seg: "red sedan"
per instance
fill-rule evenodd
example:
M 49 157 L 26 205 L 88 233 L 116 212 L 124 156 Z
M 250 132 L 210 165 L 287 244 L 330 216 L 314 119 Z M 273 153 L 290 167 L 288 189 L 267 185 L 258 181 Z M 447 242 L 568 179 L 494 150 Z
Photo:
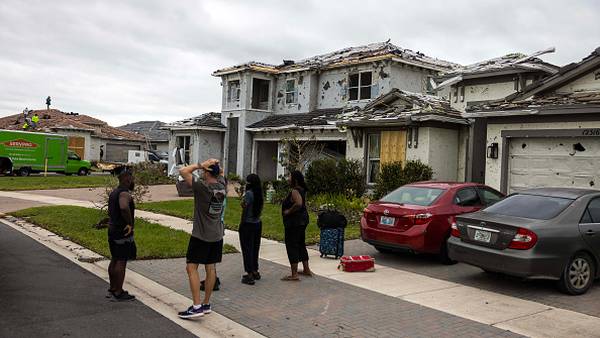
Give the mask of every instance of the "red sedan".
M 419 182 L 400 187 L 380 199 L 368 205 L 361 220 L 361 236 L 364 241 L 375 246 L 378 251 L 387 252 L 396 249 L 406 249 L 414 252 L 439 254 L 442 261 L 447 264 L 454 263 L 448 256 L 446 243 L 451 231 L 451 226 L 456 215 L 473 212 L 492 204 L 504 198 L 503 194 L 485 185 L 473 183 L 433 182 Z

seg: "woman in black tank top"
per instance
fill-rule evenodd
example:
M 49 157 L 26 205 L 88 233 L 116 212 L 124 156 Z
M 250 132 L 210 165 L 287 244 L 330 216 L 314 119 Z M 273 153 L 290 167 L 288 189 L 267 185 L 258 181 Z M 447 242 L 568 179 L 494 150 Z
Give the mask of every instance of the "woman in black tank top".
M 313 276 L 309 267 L 308 260 L 308 253 L 305 244 L 305 232 L 309 222 L 309 217 L 306 205 L 306 186 L 303 175 L 300 171 L 293 171 L 289 177 L 289 182 L 291 187 L 291 191 L 282 203 L 282 215 L 285 232 L 284 234 L 286 249 L 291 269 L 291 275 L 281 278 L 285 281 L 299 281 L 299 274 L 307 276 Z M 303 272 L 298 272 L 298 262 L 302 262 L 303 268 Z

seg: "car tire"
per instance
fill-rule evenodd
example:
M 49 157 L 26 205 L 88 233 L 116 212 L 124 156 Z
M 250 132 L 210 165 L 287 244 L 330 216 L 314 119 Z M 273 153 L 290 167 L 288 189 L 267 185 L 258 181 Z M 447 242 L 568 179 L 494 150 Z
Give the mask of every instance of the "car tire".
M 446 237 L 446 238 L 443 242 L 440 248 L 439 258 L 442 264 L 447 265 L 453 265 L 458 263 L 458 261 L 453 260 L 449 257 L 448 248 L 448 238 L 450 237 Z
M 374 246 L 377 251 L 381 253 L 388 254 L 393 253 L 393 249 L 392 251 L 391 249 L 380 246 Z
M 29 168 L 25 167 L 19 169 L 18 174 L 20 176 L 25 177 L 30 175 L 31 171 Z
M 594 260 L 587 254 L 582 252 L 574 255 L 564 267 L 562 275 L 558 283 L 559 289 L 566 294 L 575 295 L 580 295 L 586 293 L 593 284 L 595 279 L 596 268 Z
M 80 168 L 78 171 L 78 176 L 86 176 L 88 174 L 88 170 L 85 168 Z

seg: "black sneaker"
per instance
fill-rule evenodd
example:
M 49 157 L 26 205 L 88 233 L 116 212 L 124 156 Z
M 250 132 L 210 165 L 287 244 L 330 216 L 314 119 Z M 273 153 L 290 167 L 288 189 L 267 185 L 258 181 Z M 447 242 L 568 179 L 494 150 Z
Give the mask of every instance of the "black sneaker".
M 253 277 L 249 274 L 243 276 L 241 282 L 244 284 L 250 285 L 254 285 L 255 283 L 255 281 Z
M 215 284 L 213 288 L 213 291 L 219 291 L 220 289 L 220 280 L 217 276 Z M 201 282 L 200 289 L 201 291 L 205 291 L 205 280 L 202 280 Z
M 261 276 L 259 272 L 257 271 L 252 274 L 255 281 L 256 280 L 260 280 L 261 278 Z
M 113 295 L 113 299 L 120 302 L 123 301 L 131 301 L 135 300 L 135 296 L 131 295 L 126 291 L 122 291 L 120 294 L 112 293 Z
M 108 289 L 110 290 L 107 290 L 107 295 L 106 293 L 105 298 L 109 299 L 114 297 L 114 295 L 112 291 L 113 290 Z
M 186 310 L 178 313 L 179 318 L 188 319 L 200 317 L 204 315 L 203 308 L 203 306 L 197 309 L 194 309 L 194 306 L 191 306 Z

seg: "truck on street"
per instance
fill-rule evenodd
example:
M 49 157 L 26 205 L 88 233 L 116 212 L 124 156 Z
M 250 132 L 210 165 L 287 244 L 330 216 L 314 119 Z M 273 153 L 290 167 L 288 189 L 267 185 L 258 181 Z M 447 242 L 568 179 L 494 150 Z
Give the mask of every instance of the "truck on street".
M 41 172 L 54 172 L 63 173 L 67 175 L 76 174 L 81 176 L 86 175 L 90 172 L 91 164 L 89 161 L 83 160 L 75 153 L 68 149 L 68 137 L 63 135 L 37 132 L 30 132 L 6 130 L 0 130 L 0 174 L 10 173 L 22 176 L 27 176 L 32 173 Z

